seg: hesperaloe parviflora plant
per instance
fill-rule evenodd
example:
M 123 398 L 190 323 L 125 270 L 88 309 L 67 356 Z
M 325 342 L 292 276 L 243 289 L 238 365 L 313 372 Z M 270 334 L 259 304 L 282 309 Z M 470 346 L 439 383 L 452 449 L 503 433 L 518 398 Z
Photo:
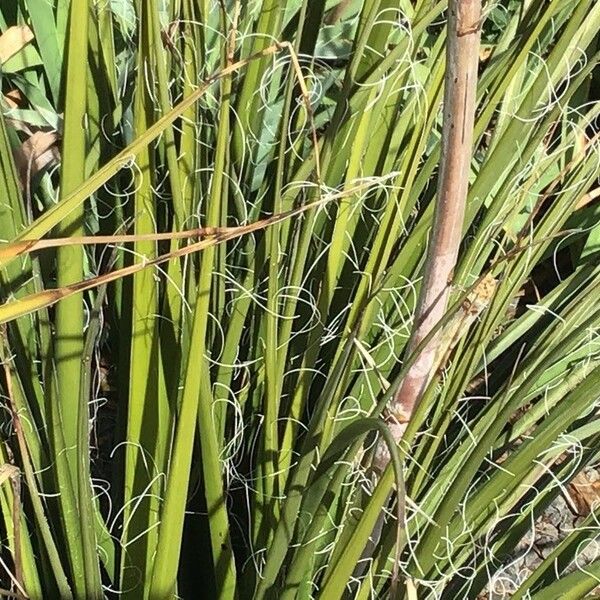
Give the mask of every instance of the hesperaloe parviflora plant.
M 20 1 L 0 4 L 0 294 L 3 424 L 0 454 L 1 588 L 19 598 L 197 598 L 328 598 L 584 597 L 596 587 L 600 564 L 589 550 L 598 532 L 591 484 L 598 459 L 599 360 L 598 81 L 600 5 L 592 0 L 487 1 L 479 18 L 474 0 L 317 0 Z M 575 512 L 542 560 L 518 559 L 525 539 L 535 548 L 548 511 Z M 438 253 L 448 192 L 465 205 L 455 210 L 448 262 L 440 262 Z M 406 405 L 400 443 L 385 414 L 396 398 Z M 463 44 L 470 63 L 453 88 L 447 84 Z M 373 459 L 383 442 L 392 460 L 372 478 Z M 382 534 L 369 542 L 379 520 Z M 435 345 L 434 362 L 422 362 Z

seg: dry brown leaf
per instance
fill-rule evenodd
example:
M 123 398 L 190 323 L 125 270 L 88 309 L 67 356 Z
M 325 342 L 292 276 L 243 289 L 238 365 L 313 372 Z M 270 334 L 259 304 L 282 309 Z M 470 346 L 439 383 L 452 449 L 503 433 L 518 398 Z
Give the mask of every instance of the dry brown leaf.
M 23 103 L 23 98 L 21 92 L 17 89 L 13 89 L 6 93 L 4 97 L 6 104 L 11 108 L 17 108 Z
M 580 516 L 587 516 L 600 502 L 600 480 L 592 481 L 585 472 L 581 472 L 572 480 L 568 487 L 569 495 Z
M 329 10 L 325 15 L 324 23 L 327 25 L 333 25 L 339 20 L 343 17 L 343 14 L 350 4 L 351 0 L 341 0 L 338 4 Z
M 28 181 L 39 172 L 51 164 L 55 164 L 59 159 L 59 152 L 56 143 L 58 139 L 58 132 L 51 131 L 49 132 L 39 131 L 34 133 L 22 143 L 20 147 L 15 150 L 14 155 L 15 161 L 22 186 L 25 187 L 27 181 Z
M 41 153 L 36 155 L 32 163 L 32 168 L 26 175 L 28 174 L 30 178 L 47 168 L 49 168 L 59 163 L 60 159 L 60 154 L 57 146 L 50 146 L 48 149 Z
M 0 37 L 0 64 L 2 64 L 17 53 L 31 41 L 34 37 L 33 33 L 29 27 L 25 25 L 9 27 Z
M 19 119 L 13 118 L 7 115 L 5 119 L 6 124 L 16 131 L 21 132 L 28 136 L 32 136 L 34 132 L 31 128 L 26 122 Z

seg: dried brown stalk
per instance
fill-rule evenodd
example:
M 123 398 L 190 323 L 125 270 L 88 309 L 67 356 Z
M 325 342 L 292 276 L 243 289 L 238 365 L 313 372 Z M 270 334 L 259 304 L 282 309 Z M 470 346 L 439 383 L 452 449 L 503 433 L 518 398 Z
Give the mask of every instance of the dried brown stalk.
M 452 276 L 461 242 L 472 150 L 480 38 L 482 0 L 450 0 L 448 11 L 447 62 L 445 83 L 441 161 L 434 220 L 420 294 L 415 313 L 413 332 L 407 348 L 407 356 L 429 335 L 446 311 Z M 433 373 L 441 335 L 434 336 L 421 352 L 408 372 L 389 407 L 388 422 L 396 441 L 400 440 L 413 413 Z M 380 470 L 390 462 L 387 450 L 382 444 L 378 449 L 375 465 Z

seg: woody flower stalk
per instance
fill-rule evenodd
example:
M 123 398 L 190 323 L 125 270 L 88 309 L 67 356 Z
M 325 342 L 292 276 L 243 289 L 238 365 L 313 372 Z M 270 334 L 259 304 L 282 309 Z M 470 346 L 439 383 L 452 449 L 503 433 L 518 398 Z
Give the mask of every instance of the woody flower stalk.
M 472 150 L 478 66 L 482 0 L 450 0 L 448 9 L 447 58 L 445 81 L 441 161 L 434 220 L 420 294 L 415 311 L 413 331 L 407 347 L 406 356 L 410 355 L 436 326 L 447 308 L 451 280 L 461 242 Z M 439 331 L 424 347 L 407 373 L 389 407 L 386 419 L 396 442 L 400 441 L 420 399 L 435 370 L 436 359 L 442 338 Z M 382 471 L 389 462 L 390 456 L 386 446 L 380 441 L 375 458 L 375 468 Z

